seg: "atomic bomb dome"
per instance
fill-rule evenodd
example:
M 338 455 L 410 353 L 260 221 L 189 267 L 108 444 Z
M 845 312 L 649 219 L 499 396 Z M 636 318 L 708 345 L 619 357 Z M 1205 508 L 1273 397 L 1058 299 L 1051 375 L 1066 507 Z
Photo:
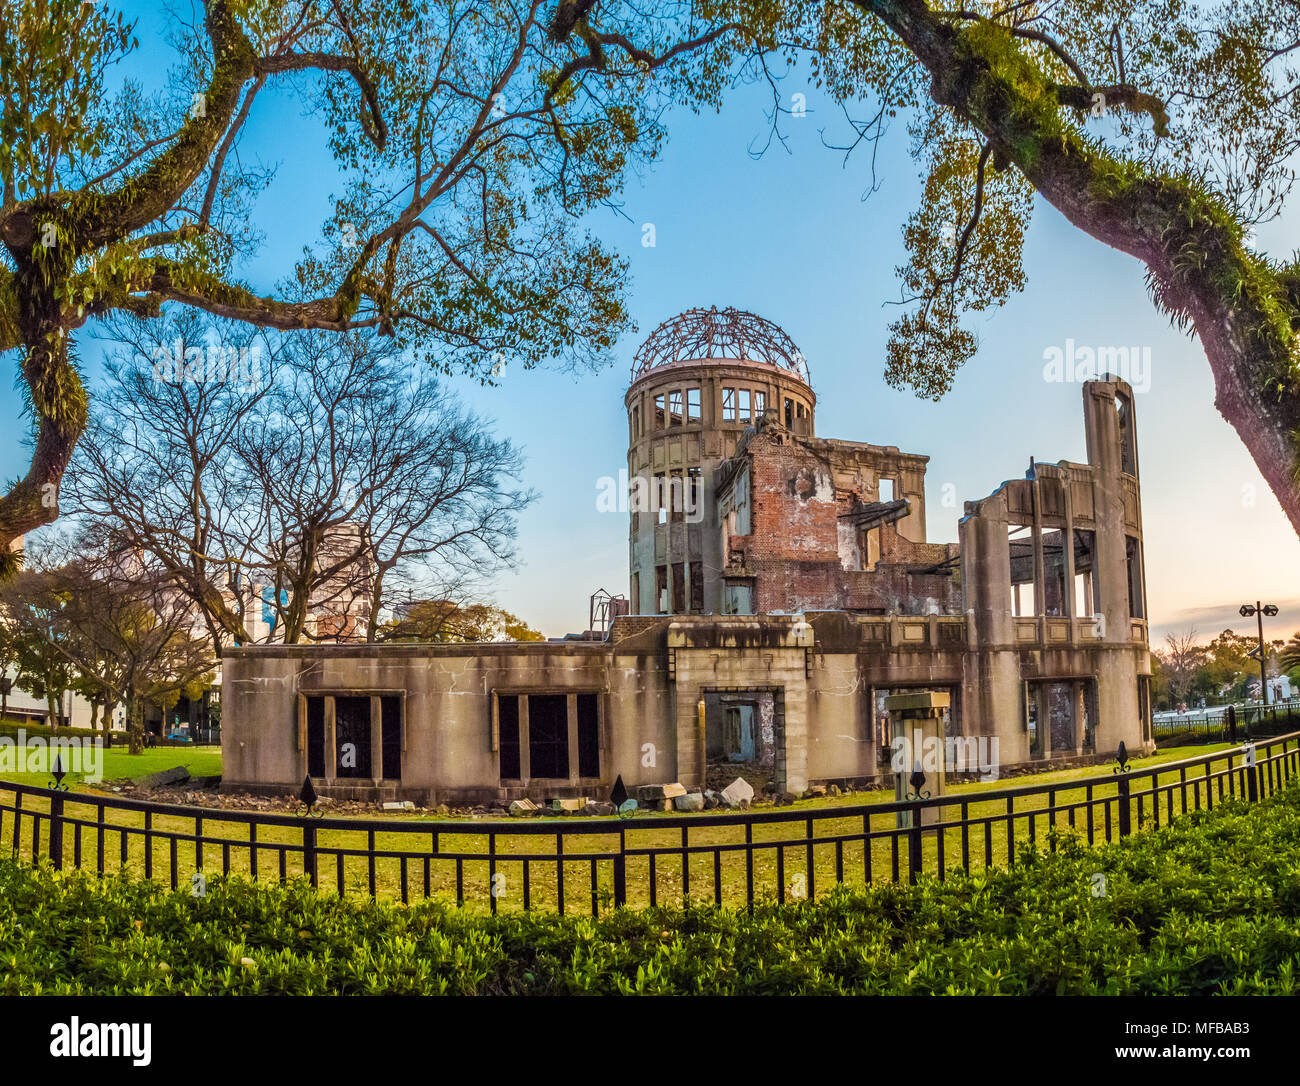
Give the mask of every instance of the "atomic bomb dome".
M 788 335 L 776 324 L 753 313 L 729 307 L 721 308 L 693 308 L 663 322 L 650 334 L 637 352 L 633 363 L 632 382 L 636 381 L 655 368 L 679 362 L 709 360 L 729 360 L 767 363 L 790 371 L 806 384 L 810 383 L 808 369 L 802 354 Z

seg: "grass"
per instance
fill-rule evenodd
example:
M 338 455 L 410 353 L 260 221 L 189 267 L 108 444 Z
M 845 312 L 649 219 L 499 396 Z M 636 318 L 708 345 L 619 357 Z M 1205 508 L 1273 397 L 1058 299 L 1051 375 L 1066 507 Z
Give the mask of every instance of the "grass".
M 1300 790 L 1294 781 L 1277 795 L 1254 805 L 1232 800 L 1113 845 L 1091 848 L 1068 830 L 1018 849 L 1015 867 L 921 879 L 918 884 L 836 888 L 814 903 L 761 900 L 750 910 L 697 905 L 611 910 L 596 918 L 514 913 L 489 917 L 434 901 L 408 908 L 320 894 L 301 878 L 282 886 L 214 876 L 200 895 L 120 875 L 100 877 L 0 861 L 0 995 L 211 994 L 956 994 L 1049 995 L 1296 994 L 1300 953 Z
M 123 746 L 100 751 L 103 760 L 101 775 L 104 780 L 135 779 L 178 766 L 186 767 L 192 776 L 218 776 L 222 773 L 221 751 L 219 746 L 147 748 L 140 754 L 131 756 Z M 0 779 L 46 788 L 50 777 L 48 770 L 37 772 L 13 772 L 0 768 Z M 63 782 L 76 791 L 94 792 L 106 791 L 101 783 L 86 783 L 84 772 L 69 772 Z
M 688 900 L 743 904 L 749 900 L 744 826 L 687 825 L 686 829 L 657 825 L 664 817 L 651 814 L 628 821 L 597 819 L 519 820 L 494 841 L 472 820 L 384 819 L 393 829 L 316 828 L 319 882 L 326 893 L 417 899 L 425 895 L 465 901 L 470 910 L 487 911 L 495 875 L 497 911 L 559 908 L 561 887 L 566 911 L 597 913 L 613 892 L 613 860 L 622 833 L 627 851 L 626 878 L 629 904 L 643 906 Z M 65 801 L 64 856 L 94 866 L 102 850 L 104 867 L 184 886 L 196 874 L 228 872 L 274 881 L 303 873 L 304 827 L 320 824 L 292 818 L 289 825 L 251 825 L 236 814 L 150 817 L 151 849 L 145 847 L 146 815 L 106 807 L 103 812 L 72 794 Z M 837 882 L 859 886 L 907 877 L 909 840 L 892 813 L 869 811 L 893 796 L 878 793 L 802 802 L 752 823 L 754 893 L 783 897 L 817 896 Z M 1118 782 L 1104 767 L 1087 767 L 1030 777 L 957 786 L 948 794 L 965 799 L 970 826 L 926 831 L 922 849 L 923 870 L 944 872 L 1007 865 L 1021 843 L 1044 839 L 1053 828 L 1075 827 L 1092 843 L 1106 840 L 1108 811 L 1111 838 L 1119 832 Z M 1227 756 L 1214 760 L 1211 782 L 1199 766 L 1180 788 L 1161 795 L 1159 820 L 1218 803 L 1241 787 L 1240 774 L 1226 775 Z M 48 854 L 48 823 L 0 809 L 0 841 L 22 855 Z M 1168 751 L 1133 763 L 1133 792 L 1149 787 L 1152 772 L 1165 787 L 1180 782 L 1179 771 L 1158 768 L 1186 752 Z M 1005 800 L 983 796 L 1010 786 L 1057 785 L 1055 792 L 1017 798 L 1014 828 L 1008 833 Z M 1134 831 L 1152 824 L 1151 798 L 1129 800 Z M 43 797 L 26 797 L 25 813 L 49 810 Z M 1083 804 L 1091 788 L 1094 801 L 1091 830 Z M 192 840 L 200 819 L 205 843 Z M 810 846 L 806 839 L 810 828 L 819 841 Z M 872 833 L 869 849 L 858 835 Z M 562 830 L 564 859 L 557 854 Z M 563 886 L 555 873 L 563 862 Z

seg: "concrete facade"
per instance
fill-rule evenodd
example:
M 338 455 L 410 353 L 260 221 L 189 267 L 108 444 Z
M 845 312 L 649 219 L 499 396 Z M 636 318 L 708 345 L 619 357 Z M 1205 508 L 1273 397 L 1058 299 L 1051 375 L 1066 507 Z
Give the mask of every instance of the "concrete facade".
M 942 725 L 946 736 L 994 741 L 996 771 L 1035 762 L 1108 756 L 1124 741 L 1131 752 L 1151 748 L 1148 645 L 1133 390 L 1116 378 L 1082 386 L 1088 463 L 1032 464 L 1024 476 L 965 506 L 958 545 L 925 542 L 924 457 L 889 447 L 816 438 L 807 376 L 771 362 L 662 358 L 636 376 L 628 395 L 631 475 L 699 466 L 699 518 L 634 514 L 630 537 L 632 608 L 603 635 L 542 643 L 245 646 L 229 650 L 223 661 L 224 789 L 294 791 L 309 774 L 322 794 L 370 799 L 410 799 L 425 805 L 605 795 L 620 775 L 626 787 L 675 781 L 694 789 L 742 774 L 794 793 L 817 783 L 889 782 L 893 723 L 884 707 L 887 695 L 926 690 L 949 696 Z M 722 419 L 723 390 L 743 385 L 771 396 L 758 419 Z M 807 414 L 786 419 L 772 404 L 802 389 Z M 661 401 L 665 413 L 681 406 L 681 425 L 654 417 Z M 700 586 L 691 597 L 691 562 L 700 563 Z M 679 563 L 687 582 L 675 589 Z M 695 409 L 686 391 L 701 390 Z

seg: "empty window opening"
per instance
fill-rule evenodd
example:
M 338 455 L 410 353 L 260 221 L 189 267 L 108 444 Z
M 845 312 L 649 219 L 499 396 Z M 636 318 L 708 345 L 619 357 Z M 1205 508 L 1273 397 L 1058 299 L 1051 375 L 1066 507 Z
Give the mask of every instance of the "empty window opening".
M 787 429 L 792 429 L 794 417 L 793 414 L 793 400 L 787 397 L 784 401 L 784 415 L 785 425 Z
M 528 695 L 528 745 L 531 779 L 567 779 L 569 775 L 567 700 L 565 695 Z
M 672 390 L 669 394 L 669 425 L 672 427 L 680 427 L 683 423 L 683 394 L 681 390 Z
M 599 750 L 598 697 L 593 693 L 583 693 L 576 696 L 578 752 L 577 750 L 578 776 L 586 778 L 596 778 L 600 777 Z
M 735 422 L 737 418 L 736 395 L 736 389 L 732 387 L 724 387 L 722 390 L 722 416 L 724 421 Z
M 883 502 L 890 502 L 894 500 L 894 480 L 891 478 L 881 478 L 878 483 L 878 501 Z
M 1039 725 L 1039 706 L 1038 689 L 1036 684 L 1025 683 L 1025 699 L 1026 729 L 1028 736 L 1028 743 L 1030 756 L 1036 758 L 1042 756 L 1042 734 Z
M 669 473 L 671 519 L 675 521 L 682 521 L 684 511 L 684 484 L 682 472 L 679 470 Z
M 754 417 L 756 421 L 764 418 L 766 403 L 766 396 L 765 392 L 756 390 L 753 394 L 753 405 Z
M 749 389 L 737 389 L 737 408 L 740 421 L 751 421 L 751 394 Z
M 673 563 L 672 568 L 672 613 L 679 614 L 686 612 L 686 605 L 684 563 Z
M 1074 529 L 1074 584 L 1075 616 L 1082 618 L 1090 618 L 1099 613 L 1099 601 L 1097 597 L 1097 583 L 1095 575 L 1095 552 L 1096 544 L 1095 531 L 1088 529 Z
M 671 505 L 671 494 L 668 479 L 663 473 L 653 476 L 653 482 L 651 499 L 652 507 L 656 513 L 656 519 L 659 524 L 664 524 L 668 522 L 669 512 Z
M 306 701 L 307 756 L 307 774 L 312 777 L 324 778 L 326 771 L 325 757 L 324 696 L 307 696 Z
M 520 754 L 519 697 L 499 694 L 497 701 L 498 713 L 498 736 L 500 775 L 503 780 L 517 780 L 522 778 Z
M 701 419 L 701 392 L 700 388 L 689 388 L 686 392 L 687 422 L 699 422 Z
M 880 559 L 881 549 L 882 529 L 880 525 L 875 525 L 859 532 L 859 546 L 861 562 L 861 569 L 869 571 L 874 570 Z
M 661 393 L 654 396 L 655 418 L 654 426 L 656 430 L 661 430 L 665 428 L 665 396 Z
M 335 698 L 336 778 L 372 778 L 370 697 L 339 696 Z
M 689 564 L 690 578 L 690 609 L 692 613 L 702 613 L 704 609 L 704 584 L 703 561 L 694 561 Z
M 656 569 L 656 613 L 664 614 L 668 613 L 668 571 L 666 565 L 658 565 Z
M 1061 616 L 1066 614 L 1066 576 L 1064 542 L 1064 533 L 1059 530 L 1043 533 L 1042 544 L 1044 564 L 1044 589 L 1043 614 L 1050 616 Z
M 381 775 L 384 780 L 400 780 L 402 775 L 401 769 L 402 749 L 402 697 L 393 695 L 381 696 Z
M 1036 605 L 1035 566 L 1032 526 L 1013 525 L 1008 528 L 1009 561 L 1010 567 L 1010 605 L 1012 615 L 1018 617 L 1031 617 L 1038 613 Z
M 1122 393 L 1118 393 L 1115 398 L 1117 409 L 1121 459 L 1121 469 L 1124 473 L 1135 476 L 1137 475 L 1136 455 L 1132 421 L 1133 412 L 1130 398 Z
M 1139 541 L 1133 537 L 1126 537 L 1126 554 L 1129 613 L 1132 618 L 1144 619 L 1143 590 L 1141 575 L 1141 549 Z

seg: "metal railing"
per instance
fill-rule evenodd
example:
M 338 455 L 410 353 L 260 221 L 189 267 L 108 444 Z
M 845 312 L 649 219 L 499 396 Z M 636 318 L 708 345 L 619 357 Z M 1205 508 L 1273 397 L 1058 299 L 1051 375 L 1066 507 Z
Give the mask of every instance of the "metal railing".
M 1286 732 L 1300 724 L 1300 699 L 1291 699 L 1266 705 L 1234 706 L 1237 733 L 1235 737 L 1229 734 L 1227 706 L 1187 713 L 1153 720 L 1153 737 L 1161 741 L 1185 734 L 1190 738 L 1206 742 L 1219 741 L 1237 741 L 1251 735 L 1257 738 L 1261 735 Z
M 214 871 L 282 882 L 300 875 L 322 890 L 373 897 L 442 898 L 489 911 L 543 908 L 598 913 L 604 904 L 638 906 L 691 900 L 750 906 L 760 897 L 810 899 L 830 885 L 915 880 L 924 870 L 938 874 L 1015 863 L 1018 845 L 1045 837 L 1056 847 L 1052 830 L 1069 827 L 1093 844 L 1117 839 L 1235 796 L 1252 802 L 1272 794 L 1300 772 L 1300 731 L 1231 750 L 1140 768 L 1115 766 L 1103 776 L 876 804 L 722 814 L 511 821 L 369 820 L 208 809 L 70 792 L 0 781 L 0 841 L 17 855 L 61 869 L 116 870 L 195 889 Z

